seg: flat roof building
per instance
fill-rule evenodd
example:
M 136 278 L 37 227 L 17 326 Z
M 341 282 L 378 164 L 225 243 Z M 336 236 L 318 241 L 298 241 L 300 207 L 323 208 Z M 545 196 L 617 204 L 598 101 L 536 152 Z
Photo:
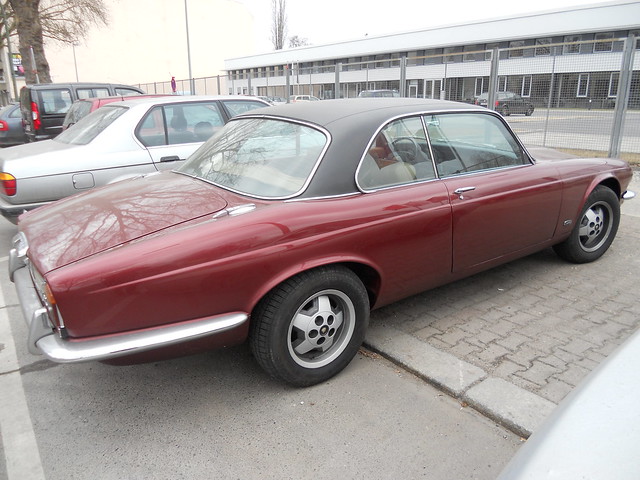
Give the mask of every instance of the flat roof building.
M 272 96 L 313 95 L 321 98 L 354 97 L 366 90 L 383 89 L 396 91 L 403 96 L 434 98 L 475 102 L 480 95 L 489 91 L 492 78 L 497 92 L 512 92 L 528 99 L 539 105 L 610 108 L 615 101 L 626 42 L 630 35 L 640 35 L 640 2 L 616 1 L 566 9 L 533 13 L 517 17 L 493 19 L 323 45 L 303 47 L 225 60 L 228 93 Z M 633 78 L 629 106 L 640 107 L 640 57 L 636 54 L 631 67 Z M 635 51 L 640 47 L 640 41 L 635 40 Z

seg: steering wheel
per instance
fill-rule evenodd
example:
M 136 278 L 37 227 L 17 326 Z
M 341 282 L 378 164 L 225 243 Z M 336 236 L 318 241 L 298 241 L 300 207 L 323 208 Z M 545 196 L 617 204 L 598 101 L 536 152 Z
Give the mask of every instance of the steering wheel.
M 405 155 L 401 155 L 404 161 L 411 163 L 415 163 L 419 161 L 422 151 L 420 147 L 415 138 L 406 136 L 407 137 L 399 137 L 395 139 L 392 143 L 394 150 L 401 154 L 407 154 L 405 159 Z

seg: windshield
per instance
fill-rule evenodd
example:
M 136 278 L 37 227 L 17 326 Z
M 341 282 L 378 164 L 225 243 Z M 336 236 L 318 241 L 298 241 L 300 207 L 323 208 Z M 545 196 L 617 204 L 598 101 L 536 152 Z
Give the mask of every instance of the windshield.
M 127 108 L 119 106 L 106 106 L 96 110 L 83 118 L 56 137 L 54 140 L 64 143 L 75 145 L 85 145 L 89 143 L 99 134 L 115 121 L 117 118 L 127 111 Z
M 257 197 L 270 199 L 291 197 L 302 191 L 315 167 L 327 142 L 327 137 L 320 131 L 307 126 L 275 119 L 249 118 L 230 122 L 217 134 L 192 155 L 189 159 L 178 171 L 239 193 Z

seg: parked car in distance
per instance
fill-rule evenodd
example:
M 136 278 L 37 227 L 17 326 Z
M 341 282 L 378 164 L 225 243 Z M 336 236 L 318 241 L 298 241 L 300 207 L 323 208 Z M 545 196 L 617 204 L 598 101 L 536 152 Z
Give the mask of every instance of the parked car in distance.
M 610 355 L 568 395 L 520 449 L 500 475 L 497 480 L 542 480 L 561 479 L 565 480 L 598 479 L 637 480 L 640 470 L 640 456 L 637 451 L 640 440 L 640 412 L 637 407 L 640 396 L 640 384 L 636 377 L 640 363 L 640 331 L 636 333 Z
M 24 144 L 27 140 L 22 123 L 22 118 L 19 104 L 11 104 L 4 107 L 0 110 L 0 147 L 5 147 Z
M 364 90 L 359 93 L 357 97 L 364 98 L 381 98 L 400 97 L 399 92 L 393 90 L 381 89 L 379 90 Z
M 331 100 L 274 106 L 249 112 L 233 119 L 177 169 L 138 177 L 75 196 L 23 215 L 9 258 L 10 271 L 29 327 L 28 349 L 57 362 L 100 361 L 128 363 L 248 342 L 257 361 L 271 376 L 301 387 L 325 381 L 349 364 L 364 339 L 370 310 L 552 246 L 563 259 L 579 263 L 594 261 L 604 254 L 614 240 L 620 219 L 620 201 L 633 195 L 626 190 L 633 172 L 623 160 L 531 157 L 500 114 L 476 106 L 435 100 L 392 98 Z
M 126 85 L 106 83 L 50 83 L 48 84 L 36 84 L 23 86 L 20 91 L 20 105 L 25 133 L 29 142 L 51 139 L 61 132 L 65 115 L 75 100 L 83 98 L 138 95 L 145 92 L 137 87 Z
M 4 217 L 15 223 L 21 213 L 74 194 L 129 177 L 160 170 L 176 168 L 207 139 L 235 115 L 252 109 L 268 106 L 266 102 L 250 97 L 230 96 L 226 97 L 169 96 L 161 98 L 143 98 L 111 103 L 96 110 L 53 139 L 0 150 L 0 211 Z
M 62 126 L 62 132 L 80 120 L 80 119 L 104 105 L 118 101 L 132 100 L 132 96 L 110 96 L 108 97 L 97 97 L 75 100 L 65 115 Z M 167 94 L 164 95 L 160 94 L 142 94 L 135 97 L 136 99 L 145 98 L 153 98 L 171 96 Z
M 289 97 L 291 103 L 299 102 L 312 101 L 319 101 L 320 99 L 314 96 L 310 95 L 294 95 Z
M 530 117 L 535 109 L 533 103 L 517 94 L 510 92 L 496 92 L 495 108 L 494 110 L 504 116 L 508 116 L 512 114 L 523 114 Z M 476 98 L 476 104 L 487 108 L 488 93 L 484 93 Z

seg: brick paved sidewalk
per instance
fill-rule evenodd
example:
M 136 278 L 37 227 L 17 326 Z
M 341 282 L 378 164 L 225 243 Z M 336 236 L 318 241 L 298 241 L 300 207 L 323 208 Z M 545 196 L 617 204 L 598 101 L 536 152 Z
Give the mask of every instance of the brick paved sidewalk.
M 562 261 L 551 249 L 434 290 L 410 298 L 373 312 L 367 345 L 402 364 L 461 399 L 466 399 L 479 382 L 490 379 L 492 388 L 506 387 L 487 401 L 491 404 L 475 406 L 481 410 L 500 410 L 504 406 L 492 404 L 500 401 L 500 396 L 524 395 L 524 400 L 509 406 L 504 423 L 525 435 L 596 366 L 640 326 L 640 303 L 637 296 L 640 265 L 640 216 L 625 214 L 624 207 L 619 232 L 611 248 L 599 261 L 590 264 L 576 265 Z M 441 361 L 432 375 L 426 358 L 428 353 Z M 522 413 L 534 416 L 523 421 L 517 418 Z M 523 403 L 523 412 L 511 412 L 521 407 L 517 403 Z M 448 369 L 452 371 L 438 373 L 438 369 Z M 422 365 L 413 368 L 412 360 Z M 527 413 L 527 409 L 541 410 Z

